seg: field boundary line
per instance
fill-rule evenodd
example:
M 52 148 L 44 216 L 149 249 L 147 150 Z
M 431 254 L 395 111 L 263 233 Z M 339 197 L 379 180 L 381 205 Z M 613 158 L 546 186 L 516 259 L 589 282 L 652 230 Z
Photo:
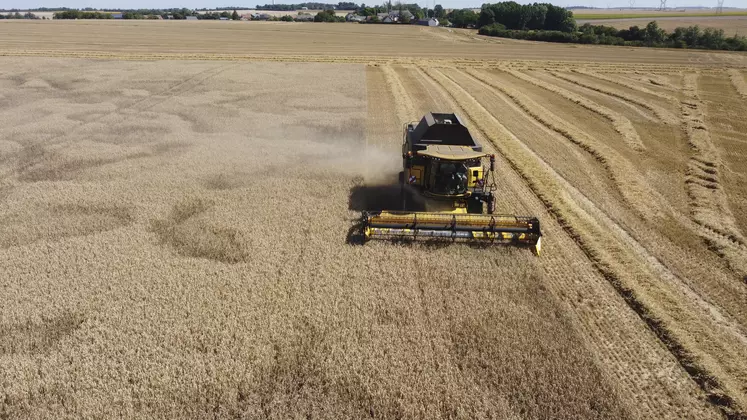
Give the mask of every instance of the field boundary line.
M 184 60 L 201 61 L 239 61 L 262 62 L 290 62 L 303 63 L 308 62 L 342 64 L 401 64 L 454 66 L 467 65 L 476 67 L 485 66 L 489 67 L 506 66 L 517 68 L 554 67 L 562 69 L 585 67 L 614 71 L 622 68 L 628 70 L 633 69 L 646 70 L 650 73 L 659 73 L 668 74 L 697 69 L 708 71 L 710 64 L 676 64 L 666 65 L 650 63 L 618 62 L 601 63 L 582 59 L 571 61 L 558 58 L 550 60 L 534 59 L 490 58 L 485 59 L 464 57 L 460 58 L 438 57 L 440 58 L 394 56 L 385 54 L 369 56 L 294 54 L 283 54 L 271 55 L 258 53 L 254 54 L 175 53 L 122 52 L 71 50 L 67 51 L 53 50 L 28 50 L 0 49 L 0 57 L 41 57 L 139 61 L 154 61 L 165 60 L 180 61 Z M 722 63 L 722 68 L 732 68 L 747 69 L 747 65 Z
M 522 169 L 515 156 L 505 153 L 507 147 L 487 136 L 488 140 L 497 148 L 566 232 L 577 244 L 628 305 L 660 340 L 705 394 L 713 405 L 719 408 L 726 417 L 735 418 L 742 415 L 736 401 L 724 392 L 720 380 L 713 376 L 700 361 L 679 339 L 680 334 L 687 336 L 687 332 L 676 333 L 645 302 L 649 300 L 641 297 L 618 273 L 636 282 L 638 276 L 645 276 L 650 284 L 674 285 L 673 293 L 695 298 L 696 302 L 678 299 L 676 305 L 694 305 L 693 322 L 710 331 L 726 327 L 732 337 L 743 344 L 747 343 L 747 339 L 738 327 L 715 307 L 701 298 L 635 239 L 593 203 L 518 139 L 511 137 L 534 161 L 540 172 L 532 172 L 532 176 Z M 610 225 L 613 229 L 615 240 L 604 242 L 615 251 L 608 251 L 592 244 L 596 240 L 609 239 Z M 577 231 L 578 224 L 597 231 L 598 235 L 586 235 Z M 605 230 L 587 210 L 591 211 L 607 223 Z M 667 282 L 661 284 L 656 273 L 666 273 Z M 486 110 L 482 108 L 487 117 L 500 127 L 500 123 Z M 640 285 L 646 293 L 656 293 L 658 289 Z M 675 311 L 679 315 L 690 313 L 686 309 L 681 308 Z M 460 101 L 442 85 L 461 107 Z M 574 196 L 575 200 L 561 192 L 562 190 Z M 540 182 L 534 182 L 533 177 L 543 178 Z M 448 79 L 458 89 L 465 90 Z M 549 197 L 555 195 L 556 203 Z M 477 124 L 482 125 L 479 120 L 473 119 Z M 578 206 L 579 202 L 588 210 Z M 668 318 L 667 311 L 662 312 Z
M 552 85 L 527 74 L 516 70 L 507 69 L 508 73 L 526 82 L 548 91 L 554 93 L 583 107 L 590 111 L 600 115 L 611 122 L 615 130 L 620 134 L 627 145 L 633 150 L 637 152 L 644 152 L 645 148 L 637 132 L 630 121 L 627 117 L 586 98 L 562 88 Z
M 709 67 L 697 66 L 690 64 L 668 65 L 649 63 L 639 65 L 638 63 L 593 62 L 554 60 L 536 61 L 538 60 L 513 60 L 502 64 L 505 66 L 517 70 L 554 69 L 558 71 L 566 71 L 571 69 L 582 68 L 615 73 L 622 71 L 634 73 L 636 72 L 657 75 L 663 75 L 680 74 L 684 71 L 690 71 L 698 69 L 702 71 L 709 71 Z M 743 66 L 735 66 L 735 68 L 747 68 L 747 64 Z

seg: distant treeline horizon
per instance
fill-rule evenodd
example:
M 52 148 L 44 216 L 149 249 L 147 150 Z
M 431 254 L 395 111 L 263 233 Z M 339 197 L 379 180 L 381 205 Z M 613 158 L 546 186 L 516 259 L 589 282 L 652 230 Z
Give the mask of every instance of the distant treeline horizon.
M 362 6 L 352 2 L 332 3 L 315 3 L 283 4 L 279 4 L 281 3 L 250 6 L 230 6 L 210 8 L 184 8 L 180 7 L 149 9 L 152 10 L 182 10 L 187 9 L 201 11 L 242 10 L 275 10 L 280 11 L 291 10 L 289 7 L 293 6 L 298 8 L 307 7 L 308 9 L 321 10 L 332 8 L 339 10 L 351 10 L 360 8 Z M 0 8 L 0 12 L 44 12 L 67 11 L 75 10 L 82 11 L 131 11 L 145 10 L 141 8 L 93 8 L 89 7 L 81 8 L 59 7 L 40 7 L 36 8 Z M 632 7 L 626 6 L 612 7 L 605 7 L 583 6 L 575 5 L 564 7 L 565 9 L 592 10 L 617 10 L 621 9 L 632 10 L 658 10 L 658 7 Z M 711 10 L 715 7 L 697 6 L 691 6 L 689 7 L 672 7 L 664 10 Z M 744 8 L 724 6 L 723 9 L 727 10 L 740 10 Z M 461 9 L 480 9 L 482 4 L 479 6 L 458 8 Z M 350 5 L 349 8 L 341 9 L 337 6 L 341 4 Z M 277 6 L 277 10 L 272 8 Z

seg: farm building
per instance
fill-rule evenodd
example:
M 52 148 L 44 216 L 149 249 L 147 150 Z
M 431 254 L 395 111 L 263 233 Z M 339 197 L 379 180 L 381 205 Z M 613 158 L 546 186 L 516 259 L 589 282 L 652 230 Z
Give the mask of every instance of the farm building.
M 360 22 L 365 20 L 366 19 L 364 16 L 360 16 L 353 13 L 348 13 L 345 17 L 346 21 L 349 22 Z
M 196 16 L 188 16 L 187 15 L 186 20 L 194 21 L 198 20 L 198 17 Z
M 111 15 L 112 19 L 123 19 L 123 14 L 121 13 L 112 13 Z
M 393 11 L 389 14 L 395 16 L 396 16 L 400 19 L 413 19 L 415 16 L 408 10 L 402 10 L 401 12 L 397 11 Z
M 414 18 L 413 14 L 407 10 L 403 10 L 402 12 L 398 11 L 391 11 L 387 13 L 378 13 L 377 16 L 382 23 L 394 23 L 406 20 L 408 21 Z M 369 19 L 360 19 L 363 20 L 370 20 L 370 16 Z
M 439 26 L 439 22 L 438 19 L 434 18 L 430 18 L 428 19 L 422 19 L 417 21 L 418 25 L 429 26 Z

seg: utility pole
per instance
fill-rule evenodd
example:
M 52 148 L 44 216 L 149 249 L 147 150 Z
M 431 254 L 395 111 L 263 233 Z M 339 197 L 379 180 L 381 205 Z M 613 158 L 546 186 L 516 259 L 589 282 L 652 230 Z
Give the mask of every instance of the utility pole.
M 666 9 L 666 1 L 668 0 L 660 0 L 660 6 L 659 10 L 662 11 Z
M 717 0 L 717 14 L 722 14 L 723 12 L 723 6 L 724 0 Z
M 629 8 L 632 9 L 635 7 L 635 0 L 629 0 Z

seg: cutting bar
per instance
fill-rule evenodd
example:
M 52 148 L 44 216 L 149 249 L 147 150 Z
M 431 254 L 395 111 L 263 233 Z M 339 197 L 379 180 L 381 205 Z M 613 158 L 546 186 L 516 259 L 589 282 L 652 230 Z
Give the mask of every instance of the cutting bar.
M 433 238 L 473 241 L 492 243 L 506 243 L 533 246 L 538 256 L 541 250 L 541 237 L 540 224 L 538 218 L 507 215 L 475 214 L 457 213 L 440 213 L 389 211 L 365 213 L 363 226 L 365 239 L 400 238 L 406 239 Z

